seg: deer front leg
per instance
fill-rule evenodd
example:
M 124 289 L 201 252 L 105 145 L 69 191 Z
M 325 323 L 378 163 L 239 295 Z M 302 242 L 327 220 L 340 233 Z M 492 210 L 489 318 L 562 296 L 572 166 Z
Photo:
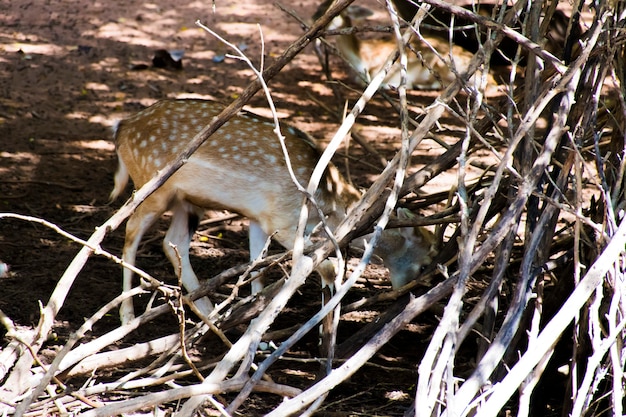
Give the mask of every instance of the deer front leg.
M 163 249 L 175 269 L 176 274 L 187 291 L 191 292 L 200 287 L 200 283 L 192 268 L 189 257 L 190 244 L 198 224 L 199 220 L 203 213 L 203 210 L 190 205 L 178 204 L 173 209 L 172 220 L 163 242 Z M 211 301 L 207 297 L 203 297 L 194 301 L 195 304 L 203 315 L 208 316 L 213 309 Z
M 269 237 L 257 222 L 250 221 L 249 230 L 249 242 L 250 260 L 253 261 L 258 258 L 261 254 Z M 264 277 L 260 276 L 254 279 L 251 284 L 251 288 L 252 294 L 256 294 L 262 291 L 265 285 Z M 253 278 L 260 274 L 255 271 L 251 275 Z

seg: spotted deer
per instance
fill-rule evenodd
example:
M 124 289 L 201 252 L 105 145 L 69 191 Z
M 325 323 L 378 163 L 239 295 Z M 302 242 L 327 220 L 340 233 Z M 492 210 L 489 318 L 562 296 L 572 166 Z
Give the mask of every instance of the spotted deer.
M 250 258 L 255 259 L 261 252 L 269 235 L 289 250 L 293 247 L 303 196 L 299 193 L 288 172 L 284 155 L 272 124 L 254 115 L 242 114 L 227 122 L 190 156 L 187 162 L 158 189 L 139 205 L 127 222 L 123 258 L 127 263 L 134 265 L 138 246 L 144 233 L 165 211 L 172 211 L 171 223 L 163 242 L 164 250 L 187 291 L 192 291 L 199 287 L 199 282 L 192 268 L 189 257 L 190 242 L 199 220 L 207 209 L 227 209 L 249 218 L 249 236 Z M 115 199 L 124 190 L 130 175 L 136 188 L 141 187 L 178 155 L 192 138 L 224 108 L 213 101 L 190 100 L 163 100 L 119 123 L 114 134 L 119 164 L 111 197 Z M 389 270 L 393 288 L 399 288 L 415 277 L 420 267 L 430 262 L 432 238 L 429 232 L 420 227 L 385 230 L 375 252 Z M 361 193 L 343 178 L 335 166 L 329 164 L 314 198 L 332 231 L 359 200 Z M 285 132 L 285 142 L 295 176 L 305 187 L 319 158 L 319 151 L 304 133 L 287 125 Z M 326 264 L 317 269 L 325 283 L 333 283 L 335 271 Z M 134 317 L 132 301 L 128 300 L 121 308 L 121 318 L 124 324 Z M 310 235 L 320 220 L 315 210 L 311 210 L 305 234 Z M 201 298 L 195 304 L 207 315 L 213 308 L 208 298 Z M 133 273 L 128 268 L 123 271 L 123 289 L 130 290 Z M 253 294 L 263 289 L 264 283 L 259 278 L 252 283 Z M 412 216 L 408 211 L 402 211 L 400 216 Z
M 411 89 L 430 90 L 442 89 L 454 81 L 456 77 L 455 71 L 460 74 L 466 70 L 474 54 L 459 46 L 453 45 L 439 37 L 423 36 L 423 41 L 415 38 L 407 51 L 407 88 Z M 335 43 L 338 50 L 351 66 L 356 71 L 365 77 L 368 82 L 382 69 L 388 56 L 396 51 L 397 45 L 395 39 L 388 38 L 378 39 L 361 39 L 353 33 L 335 36 Z M 354 23 L 359 23 L 373 14 L 371 10 L 357 5 L 352 5 L 347 8 L 339 15 L 334 18 L 328 26 L 327 30 L 337 30 L 352 27 Z M 400 65 L 396 64 L 391 68 L 383 82 L 383 86 L 397 88 L 401 81 Z M 331 2 L 330 0 L 318 7 L 315 16 L 320 16 L 327 9 Z

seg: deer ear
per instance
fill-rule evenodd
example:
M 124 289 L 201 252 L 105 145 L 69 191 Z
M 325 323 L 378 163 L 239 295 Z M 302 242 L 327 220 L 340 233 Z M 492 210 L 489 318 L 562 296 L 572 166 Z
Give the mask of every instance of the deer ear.
M 410 221 L 418 217 L 414 213 L 409 210 L 405 208 L 398 208 L 396 211 L 397 218 L 401 221 Z M 419 228 L 415 227 L 402 227 L 397 229 L 398 232 L 407 239 L 411 240 L 415 239 L 416 235 Z
M 413 219 L 417 216 L 408 209 L 402 207 L 397 209 L 396 214 L 399 220 L 411 220 Z

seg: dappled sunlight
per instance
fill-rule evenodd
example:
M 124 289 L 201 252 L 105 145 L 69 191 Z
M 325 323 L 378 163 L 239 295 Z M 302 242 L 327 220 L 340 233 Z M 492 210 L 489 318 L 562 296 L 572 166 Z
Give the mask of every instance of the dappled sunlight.
M 199 40 L 205 39 L 207 35 L 206 31 L 194 25 L 190 27 L 183 26 L 177 33 L 176 37 L 182 40 L 189 42 L 195 42 Z M 197 51 L 200 52 L 202 51 Z
M 253 106 L 245 106 L 243 110 L 253 113 L 262 117 L 267 118 L 270 123 L 273 123 L 274 117 L 273 113 L 267 105 L 262 105 L 257 107 Z M 284 123 L 286 118 L 287 118 L 292 114 L 284 109 L 277 108 L 275 114 L 281 124 Z M 281 129 L 285 128 L 281 125 Z
M 181 93 L 175 98 L 184 99 L 194 99 L 211 100 L 215 101 L 216 100 L 214 96 L 210 95 L 193 93 Z
M 112 39 L 134 45 L 138 45 L 156 48 L 163 47 L 165 39 L 173 37 L 179 32 L 185 30 L 188 26 L 193 25 L 193 21 L 188 21 L 182 17 L 176 9 L 170 8 L 164 10 L 150 3 L 146 3 L 139 8 L 133 11 L 132 15 L 121 15 L 114 21 L 110 21 L 94 28 L 83 32 L 83 36 L 92 36 L 98 38 Z
M 296 39 L 292 34 L 280 32 L 268 25 L 252 23 L 240 23 L 238 22 L 228 23 L 221 22 L 216 25 L 221 29 L 217 32 L 222 36 L 229 36 L 226 34 L 237 34 L 237 37 L 247 38 L 251 42 L 261 44 L 261 38 L 260 31 L 262 32 L 265 39 L 271 39 L 275 41 L 292 41 Z M 207 36 L 211 36 L 208 33 Z
M 201 85 L 210 81 L 210 75 L 201 75 L 196 77 L 187 79 L 187 84 L 192 84 Z
M 148 47 L 157 48 L 164 46 L 161 41 L 152 39 L 146 35 L 144 31 L 127 25 L 123 23 L 111 22 L 99 28 L 95 31 L 86 31 L 84 35 L 108 39 L 112 39 L 117 41 L 135 45 L 139 45 Z
M 88 64 L 89 68 L 93 71 L 120 71 L 120 59 L 116 57 L 107 57 L 97 62 L 92 62 Z
M 217 52 L 212 50 L 202 50 L 200 51 L 191 51 L 187 53 L 186 52 L 186 57 L 190 59 L 201 61 L 210 61 L 218 55 L 220 55 L 221 54 Z
M 110 91 L 110 87 L 107 84 L 94 82 L 89 82 L 85 84 L 85 88 L 90 90 L 99 91 Z
M 96 115 L 91 115 L 88 119 L 89 123 L 99 124 L 108 128 L 112 128 L 115 124 L 117 120 L 121 119 L 121 115 L 120 117 L 116 117 L 111 115 L 108 116 L 103 114 L 94 114 Z
M 81 112 L 78 111 L 67 114 L 66 117 L 69 119 L 85 119 L 89 117 L 89 114 L 85 112 Z
M 41 156 L 33 152 L 12 152 L 0 151 L 0 179 L 0 185 L 4 182 L 5 184 L 18 183 L 36 178 L 37 173 L 36 168 L 41 160 Z M 0 200 L 4 190 L 4 195 L 22 194 L 20 191 L 6 191 L 5 186 L 0 189 Z
M 102 114 L 94 114 L 87 112 L 76 111 L 67 114 L 65 118 L 72 120 L 87 120 L 91 123 L 95 124 L 99 124 L 105 127 L 109 128 L 113 126 L 115 122 L 115 119 L 109 116 Z
M 77 148 L 81 148 L 94 150 L 101 151 L 114 152 L 115 148 L 114 143 L 110 140 L 101 140 L 95 139 L 97 140 L 90 140 L 74 141 L 70 143 Z
M 63 47 L 49 43 L 23 43 L 15 43 L 7 44 L 2 46 L 3 50 L 7 52 L 17 52 L 25 54 L 25 59 L 29 59 L 28 54 L 35 54 L 53 56 L 57 56 L 66 53 L 68 50 L 68 48 Z

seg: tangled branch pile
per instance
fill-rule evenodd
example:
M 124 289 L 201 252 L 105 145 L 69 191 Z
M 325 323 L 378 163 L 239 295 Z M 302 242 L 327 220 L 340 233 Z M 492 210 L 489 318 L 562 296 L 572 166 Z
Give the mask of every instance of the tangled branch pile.
M 378 318 L 334 349 L 341 362 L 315 383 L 297 387 L 278 384 L 265 377 L 296 342 L 338 306 L 361 270 L 357 270 L 322 309 L 303 325 L 275 340 L 280 347 L 267 356 L 255 356 L 264 334 L 319 261 L 332 254 L 334 246 L 329 242 L 306 254 L 294 255 L 290 277 L 268 288 L 253 307 L 243 304 L 245 314 L 226 309 L 231 316 L 245 321 L 258 314 L 247 330 L 215 363 L 195 365 L 186 352 L 208 332 L 220 333 L 235 323 L 223 313 L 189 326 L 182 318 L 179 333 L 117 351 L 106 349 L 144 324 L 171 310 L 167 303 L 151 309 L 128 324 L 84 343 L 78 344 L 96 321 L 140 289 L 112 300 L 72 335 L 50 365 L 34 361 L 77 273 L 92 254 L 103 254 L 99 245 L 108 231 L 117 227 L 147 195 L 163 183 L 208 136 L 235 114 L 262 85 L 257 80 L 202 133 L 178 159 L 141 190 L 92 236 L 61 279 L 35 329 L 16 329 L 5 316 L 9 341 L 0 352 L 2 396 L 7 414 L 25 415 L 81 410 L 87 416 L 117 415 L 148 408 L 165 409 L 185 399 L 180 415 L 191 415 L 201 404 L 230 416 L 247 401 L 252 391 L 267 392 L 290 398 L 275 406 L 272 417 L 315 410 L 329 391 L 353 375 L 392 337 L 439 301 L 447 303 L 418 368 L 412 407 L 404 414 L 424 416 L 499 415 L 505 408 L 520 416 L 530 414 L 534 389 L 556 368 L 567 374 L 568 386 L 559 406 L 564 415 L 623 415 L 626 354 L 626 296 L 625 273 L 626 221 L 625 99 L 626 65 L 625 33 L 626 11 L 622 2 L 575 3 L 566 16 L 550 1 L 491 6 L 489 16 L 434 0 L 425 0 L 411 27 L 401 27 L 391 18 L 392 28 L 414 37 L 431 30 L 423 13 L 464 19 L 486 36 L 475 36 L 481 44 L 470 63 L 420 115 L 413 114 L 401 82 L 398 107 L 403 130 L 401 149 L 334 235 L 341 246 L 369 227 L 397 197 L 408 207 L 438 207 L 425 224 L 437 225 L 438 255 L 417 282 L 390 297 L 402 296 Z M 441 148 L 441 156 L 412 175 L 402 176 L 393 189 L 387 188 L 423 139 L 437 136 L 434 129 L 444 114 L 463 122 L 458 141 Z M 341 1 L 333 5 L 262 76 L 269 80 L 352 2 Z M 154 363 L 110 382 L 100 382 L 98 369 L 130 363 L 150 356 Z M 507 73 L 499 72 L 499 95 L 485 99 L 488 76 L 472 77 L 476 70 L 486 74 L 495 54 L 506 60 Z M 455 173 L 454 192 L 425 196 L 419 188 L 446 171 Z M 211 280 L 189 298 L 210 294 L 219 284 L 251 270 L 248 264 L 228 270 Z M 368 89 L 353 108 L 355 118 L 385 78 L 374 74 Z M 94 374 L 94 381 L 74 390 L 62 385 L 66 377 Z M 151 390 L 116 402 L 112 391 L 147 389 Z M 469 180 L 467 172 L 486 158 L 494 163 L 478 165 L 485 171 L 477 181 Z M 479 346 L 460 372 L 459 363 L 466 360 L 469 338 Z M 212 396 L 225 392 L 237 394 L 224 405 Z M 513 54 L 505 52 L 503 39 L 514 42 Z M 340 131 L 347 130 L 355 120 L 349 116 Z M 413 118 L 412 132 L 405 114 Z M 407 62 L 403 52 L 398 62 Z M 188 383 L 194 374 L 198 383 Z

